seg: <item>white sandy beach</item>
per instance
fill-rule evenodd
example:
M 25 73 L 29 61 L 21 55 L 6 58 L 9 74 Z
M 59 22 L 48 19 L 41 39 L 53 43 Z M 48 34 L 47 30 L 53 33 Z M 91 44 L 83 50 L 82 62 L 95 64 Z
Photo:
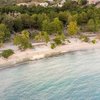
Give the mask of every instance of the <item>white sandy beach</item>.
M 54 49 L 51 49 L 50 46 L 47 46 L 43 45 L 35 47 L 35 49 L 28 49 L 22 52 L 18 50 L 15 50 L 15 54 L 14 54 L 7 59 L 6 59 L 2 57 L 0 59 L 0 67 L 6 66 L 10 66 L 14 64 L 20 63 L 25 61 L 34 60 L 40 59 L 46 57 L 53 56 L 59 54 L 65 53 L 73 51 L 81 50 L 85 50 L 97 48 L 100 48 L 100 42 L 99 40 L 96 44 L 90 43 L 81 42 L 80 40 L 76 39 L 70 39 L 71 43 L 66 43 L 65 45 L 59 46 Z

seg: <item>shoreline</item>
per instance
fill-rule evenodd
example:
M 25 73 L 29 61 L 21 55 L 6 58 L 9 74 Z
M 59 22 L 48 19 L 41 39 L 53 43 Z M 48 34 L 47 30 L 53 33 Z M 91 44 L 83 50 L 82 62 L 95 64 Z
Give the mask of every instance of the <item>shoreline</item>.
M 73 40 L 75 41 L 71 41 L 71 43 L 70 43 L 56 47 L 55 49 L 51 49 L 50 46 L 41 46 L 37 48 L 35 49 L 37 50 L 32 49 L 28 49 L 22 52 L 20 51 L 16 51 L 15 54 L 14 54 L 7 59 L 6 59 L 2 57 L 0 59 L 0 69 L 7 68 L 10 66 L 12 66 L 16 64 L 22 63 L 28 61 L 32 61 L 42 59 L 44 58 L 58 55 L 70 52 L 85 50 L 100 48 L 100 42 L 99 40 L 96 44 L 90 43 L 88 43 L 82 42 L 78 40 Z

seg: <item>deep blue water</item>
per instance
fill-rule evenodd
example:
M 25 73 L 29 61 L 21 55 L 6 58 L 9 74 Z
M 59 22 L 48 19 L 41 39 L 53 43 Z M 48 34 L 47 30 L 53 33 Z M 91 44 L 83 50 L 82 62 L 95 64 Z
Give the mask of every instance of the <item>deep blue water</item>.
M 96 49 L 92 50 L 84 51 L 80 51 L 64 54 L 66 55 L 61 55 L 56 57 L 46 58 L 41 60 L 30 62 L 25 63 L 23 64 L 17 65 L 14 67 L 6 69 L 0 70 L 0 100 L 100 100 L 100 51 L 99 49 Z

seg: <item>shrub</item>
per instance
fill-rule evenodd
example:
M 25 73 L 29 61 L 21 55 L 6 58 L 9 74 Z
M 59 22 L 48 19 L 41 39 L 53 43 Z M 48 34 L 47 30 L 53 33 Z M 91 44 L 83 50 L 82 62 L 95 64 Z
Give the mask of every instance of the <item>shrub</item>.
M 2 57 L 7 58 L 14 54 L 13 50 L 9 49 L 8 50 L 4 50 L 1 54 L 1 56 L 4 56 Z
M 80 39 L 85 42 L 89 42 L 89 38 L 87 36 L 83 35 L 82 36 L 81 34 Z
M 63 42 L 59 39 L 61 38 L 55 38 L 54 41 L 56 45 L 61 45 L 62 43 Z
M 83 39 L 84 42 L 89 42 L 89 38 L 88 37 L 84 37 L 84 41 Z
M 54 43 L 51 43 L 51 49 L 54 49 L 56 46 Z
M 70 22 L 67 29 L 69 35 L 75 35 L 79 32 L 79 28 L 76 22 Z
M 71 43 L 71 41 L 67 39 L 67 42 L 70 43 Z
M 50 41 L 50 38 L 47 32 L 40 32 L 39 34 L 35 36 L 35 41 L 39 42 L 44 41 L 47 43 Z
M 9 30 L 5 24 L 0 24 L 0 42 L 4 42 L 10 39 L 10 35 L 11 35 Z
M 92 39 L 92 43 L 95 44 L 96 42 L 95 38 L 93 41 Z
M 29 36 L 29 32 L 25 30 L 20 33 L 22 34 L 17 34 L 14 38 L 14 44 L 17 45 L 18 45 L 19 49 L 24 50 L 28 48 L 32 48 L 32 44 L 31 44 Z

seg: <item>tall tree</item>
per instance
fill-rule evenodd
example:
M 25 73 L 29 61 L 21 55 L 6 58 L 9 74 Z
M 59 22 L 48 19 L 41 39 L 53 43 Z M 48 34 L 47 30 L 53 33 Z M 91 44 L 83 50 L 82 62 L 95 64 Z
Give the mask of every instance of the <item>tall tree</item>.
M 17 32 L 22 31 L 23 27 L 23 25 L 22 21 L 20 17 L 18 17 L 14 19 L 14 23 L 13 27 L 15 32 Z
M 9 40 L 11 34 L 10 33 L 9 29 L 7 28 L 5 24 L 0 24 L 0 41 L 4 42 L 8 40 Z
M 76 35 L 78 33 L 79 29 L 79 28 L 76 22 L 70 22 L 68 26 L 68 29 L 67 30 L 69 35 Z
M 29 32 L 25 30 L 21 32 L 21 34 L 16 35 L 14 38 L 14 44 L 17 45 L 18 45 L 21 50 L 25 50 L 25 49 L 33 47 L 32 46 L 31 42 L 30 44 Z
M 100 20 L 95 18 L 95 20 L 91 19 L 89 20 L 87 24 L 88 30 L 89 31 L 95 32 L 99 30 L 100 26 Z
M 50 34 L 51 33 L 50 26 L 50 21 L 46 20 L 44 20 L 42 24 L 42 31 L 44 31 Z
M 53 33 L 62 33 L 63 29 L 63 25 L 61 21 L 57 18 L 55 18 L 53 22 L 52 21 L 50 26 Z

